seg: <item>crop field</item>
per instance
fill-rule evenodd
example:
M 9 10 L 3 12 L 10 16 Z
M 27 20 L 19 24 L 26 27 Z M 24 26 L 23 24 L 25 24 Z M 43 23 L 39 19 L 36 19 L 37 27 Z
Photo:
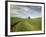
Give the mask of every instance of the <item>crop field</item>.
M 11 32 L 15 32 L 28 31 L 37 31 L 41 30 L 41 18 L 31 18 L 33 19 L 29 18 L 31 19 L 26 18 L 26 19 L 14 17 L 11 17 L 10 20 L 11 25 L 10 23 L 11 26 L 10 29 Z

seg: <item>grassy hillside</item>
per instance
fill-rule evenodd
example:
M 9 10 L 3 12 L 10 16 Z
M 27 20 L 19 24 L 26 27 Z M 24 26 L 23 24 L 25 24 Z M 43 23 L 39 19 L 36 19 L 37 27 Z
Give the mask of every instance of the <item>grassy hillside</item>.
M 29 19 L 24 19 L 15 17 L 11 17 L 11 32 L 15 32 L 24 31 L 36 31 L 41 30 L 41 18 L 37 18 Z

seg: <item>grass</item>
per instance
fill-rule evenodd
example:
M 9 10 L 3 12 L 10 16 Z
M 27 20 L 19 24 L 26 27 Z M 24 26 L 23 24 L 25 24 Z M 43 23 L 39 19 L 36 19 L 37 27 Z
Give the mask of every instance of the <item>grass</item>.
M 30 19 L 26 19 L 14 17 L 9 18 L 11 19 L 11 32 L 15 32 L 24 31 L 36 31 L 41 30 L 41 18 L 36 18 Z

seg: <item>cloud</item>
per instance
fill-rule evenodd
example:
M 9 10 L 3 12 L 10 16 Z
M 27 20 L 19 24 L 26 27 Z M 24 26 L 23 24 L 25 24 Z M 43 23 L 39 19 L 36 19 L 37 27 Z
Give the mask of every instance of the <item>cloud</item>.
M 10 5 L 10 11 L 11 17 L 16 17 L 25 18 L 30 16 L 31 17 L 41 17 L 42 13 L 41 12 L 41 6 L 35 6 L 23 5 Z

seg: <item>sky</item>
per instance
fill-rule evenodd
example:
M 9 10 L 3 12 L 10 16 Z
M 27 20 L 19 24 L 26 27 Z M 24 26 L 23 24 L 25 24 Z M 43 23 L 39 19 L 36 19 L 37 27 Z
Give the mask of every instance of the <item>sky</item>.
M 11 3 L 10 8 L 10 16 L 13 17 L 23 18 L 32 17 L 30 18 L 41 17 L 42 16 L 41 7 L 42 6 L 38 6 L 26 5 L 12 5 Z

